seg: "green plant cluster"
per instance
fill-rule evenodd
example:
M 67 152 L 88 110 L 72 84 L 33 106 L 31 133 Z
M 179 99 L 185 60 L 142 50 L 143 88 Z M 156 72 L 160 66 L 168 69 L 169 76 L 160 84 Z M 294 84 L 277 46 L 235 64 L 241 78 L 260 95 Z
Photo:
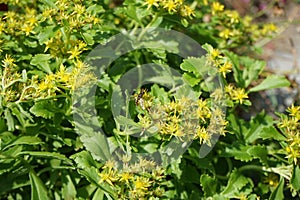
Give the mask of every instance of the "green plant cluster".
M 284 77 L 275 75 L 263 76 L 265 62 L 235 53 L 257 49 L 254 43 L 272 35 L 278 30 L 274 24 L 256 25 L 249 16 L 241 17 L 236 11 L 228 10 L 221 2 L 213 0 L 145 0 L 108 1 L 104 0 L 69 1 L 65 0 L 8 0 L 0 2 L 7 4 L 9 9 L 0 13 L 0 116 L 0 199 L 7 199 L 222 199 L 286 199 L 299 198 L 300 183 L 299 154 L 299 141 L 300 106 L 294 105 L 287 110 L 288 114 L 280 114 L 277 121 L 263 111 L 249 120 L 240 117 L 239 112 L 251 109 L 250 94 L 261 91 L 290 85 Z M 120 57 L 104 70 L 99 78 L 84 59 L 98 45 L 106 44 L 113 35 L 128 31 L 130 36 L 138 29 L 151 30 L 155 32 L 156 28 L 178 31 L 196 40 L 205 49 L 206 54 L 182 59 L 166 50 L 171 49 L 175 51 L 179 44 L 173 37 L 154 46 L 166 45 L 164 50 L 156 48 L 136 50 Z M 164 67 L 158 80 L 170 80 L 172 87 L 166 87 L 161 84 L 148 84 L 128 95 L 126 107 L 127 117 L 114 117 L 111 100 L 122 76 L 131 69 L 148 63 L 156 63 Z M 168 155 L 176 155 L 177 149 L 167 144 L 175 140 L 179 142 L 189 142 L 190 146 L 170 164 L 160 166 L 152 160 L 139 157 L 132 160 L 131 153 L 151 153 L 167 147 Z M 86 116 L 74 109 L 74 105 L 83 104 L 86 110 L 90 110 L 90 105 L 85 105 L 86 99 L 73 99 L 75 91 L 89 86 L 96 83 L 95 104 L 97 116 Z M 118 148 L 128 153 L 121 158 L 122 164 L 110 159 L 109 155 Z M 169 68 L 177 71 L 183 83 L 181 88 L 176 88 L 176 80 L 167 72 Z M 213 149 L 204 157 L 199 157 L 199 149 L 204 145 Z M 77 125 L 74 116 L 88 121 Z M 106 138 L 96 128 L 99 124 Z M 138 36 L 143 38 L 144 31 Z

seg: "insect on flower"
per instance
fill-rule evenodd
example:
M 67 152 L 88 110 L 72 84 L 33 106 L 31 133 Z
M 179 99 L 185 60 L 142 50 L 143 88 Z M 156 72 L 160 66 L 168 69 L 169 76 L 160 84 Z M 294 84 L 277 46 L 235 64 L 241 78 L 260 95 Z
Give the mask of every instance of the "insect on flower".
M 140 106 L 141 108 L 145 110 L 144 101 L 143 97 L 146 91 L 145 89 L 140 89 L 139 93 L 135 95 L 135 102 L 136 106 Z

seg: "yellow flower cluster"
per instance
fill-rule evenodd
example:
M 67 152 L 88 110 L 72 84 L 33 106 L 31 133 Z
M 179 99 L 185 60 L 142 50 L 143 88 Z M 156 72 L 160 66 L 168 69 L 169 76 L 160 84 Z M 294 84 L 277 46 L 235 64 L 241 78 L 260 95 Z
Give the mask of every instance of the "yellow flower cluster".
M 234 85 L 230 84 L 228 85 L 226 85 L 225 88 L 226 95 L 228 96 L 228 99 L 230 99 L 234 101 L 235 101 L 235 103 L 243 104 L 248 98 L 248 96 L 244 89 L 245 88 L 236 88 Z
M 60 0 L 55 3 L 58 9 L 48 8 L 43 11 L 41 21 L 55 22 L 62 25 L 67 22 L 68 22 L 69 26 L 68 25 L 69 29 L 75 31 L 83 27 L 87 24 L 96 24 L 100 23 L 100 19 L 96 16 L 96 13 L 93 13 L 87 9 L 83 3 L 84 2 L 78 1 L 74 1 Z
M 15 36 L 19 36 L 23 35 L 28 36 L 37 33 L 33 30 L 36 28 L 38 21 L 36 10 L 32 8 L 26 7 L 25 9 L 25 13 L 17 13 L 14 11 L 9 11 L 5 13 L 4 12 L 4 17 L 0 19 L 0 34 L 4 33 L 6 34 Z
M 231 72 L 232 70 L 232 64 L 230 60 L 227 57 L 223 56 L 220 50 L 212 48 L 213 47 L 208 47 L 208 61 L 216 67 L 217 67 L 219 73 L 222 74 L 223 77 L 226 78 L 226 74 Z
M 55 92 L 65 90 L 70 90 L 72 91 L 81 86 L 87 83 L 91 83 L 91 81 L 95 80 L 95 78 L 94 74 L 89 71 L 87 65 L 78 59 L 74 64 L 74 65 L 73 69 L 68 71 L 64 65 L 62 64 L 57 72 L 53 74 L 48 74 L 42 81 L 38 83 L 38 88 L 37 93 L 44 97 L 46 96 L 50 96 L 55 94 Z
M 300 106 L 295 106 L 293 105 L 286 110 L 290 114 L 287 116 L 283 116 L 278 124 L 279 128 L 283 130 L 285 136 L 286 136 L 288 144 L 286 148 L 287 157 L 290 162 L 294 162 L 295 164 L 299 164 L 300 154 Z
M 7 54 L 6 54 L 3 60 L 2 61 L 2 69 L 0 69 L 0 76 L 1 84 L 0 91 L 3 103 L 16 101 L 17 100 L 21 97 L 21 89 L 25 87 L 25 84 L 22 76 L 17 70 L 17 66 L 15 63 L 15 59 L 11 56 Z
M 143 4 L 147 6 L 147 9 L 149 9 L 153 7 L 153 6 L 157 8 L 162 8 L 166 10 L 171 14 L 175 13 L 179 13 L 182 17 L 187 17 L 191 18 L 195 16 L 194 9 L 189 6 L 184 4 L 184 0 L 161 0 L 163 1 L 155 0 L 145 0 L 147 1 Z
M 0 73 L 1 85 L 0 92 L 3 97 L 3 103 L 19 101 L 18 102 L 29 100 L 32 99 L 43 98 L 56 95 L 56 92 L 61 93 L 67 93 L 68 91 L 72 91 L 81 86 L 87 83 L 91 83 L 91 80 L 95 80 L 95 76 L 91 73 L 86 65 L 81 60 L 74 61 L 74 64 L 67 69 L 62 63 L 59 69 L 56 73 L 47 74 L 40 81 L 37 75 L 32 76 L 29 81 L 24 69 L 22 74 L 18 73 L 17 67 L 15 63 L 15 59 L 9 55 L 5 55 L 5 57 L 2 61 L 2 73 Z
M 183 98 L 175 100 L 165 103 L 160 103 L 154 104 L 153 101 L 150 108 L 144 112 L 139 114 L 139 122 L 145 130 L 151 127 L 155 127 L 158 132 L 163 138 L 168 140 L 172 137 L 176 137 L 182 140 L 191 139 L 199 139 L 201 144 L 204 143 L 210 145 L 210 140 L 214 133 L 215 134 L 225 135 L 225 130 L 227 122 L 224 118 L 224 113 L 216 106 L 211 106 L 208 100 L 200 99 L 196 101 L 192 101 L 192 99 L 183 97 Z
M 111 161 L 107 161 L 104 165 L 101 170 L 98 174 L 100 179 L 98 184 L 108 184 L 113 190 L 116 194 L 118 199 L 126 200 L 127 199 L 141 199 L 158 198 L 162 196 L 164 192 L 163 188 L 158 185 L 165 180 L 165 176 L 164 171 L 161 167 L 156 166 L 154 162 L 145 159 L 139 158 L 139 160 L 136 164 L 129 165 L 125 162 L 123 165 L 123 170 L 117 169 L 115 162 Z
M 236 46 L 240 44 L 251 43 L 255 41 L 264 37 L 269 36 L 276 32 L 278 28 L 274 24 L 270 23 L 271 24 L 266 24 L 261 27 L 256 24 L 252 24 L 252 18 L 249 16 L 241 17 L 236 10 L 227 10 L 224 5 L 216 1 L 211 3 L 209 7 L 210 9 L 210 16 L 208 26 L 218 27 L 218 37 L 224 41 L 219 43 L 219 47 L 228 47 L 228 45 Z

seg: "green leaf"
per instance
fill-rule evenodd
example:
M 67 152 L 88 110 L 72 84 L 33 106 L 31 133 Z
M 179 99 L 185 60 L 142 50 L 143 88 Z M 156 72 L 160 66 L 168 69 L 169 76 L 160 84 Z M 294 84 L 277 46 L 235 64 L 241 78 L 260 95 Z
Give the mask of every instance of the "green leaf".
M 39 42 L 40 45 L 42 45 L 51 38 L 53 38 L 55 35 L 56 30 L 60 27 L 56 26 L 52 25 L 54 26 L 48 26 L 42 29 L 38 35 L 37 38 Z
M 106 137 L 103 133 L 93 131 L 92 133 L 89 133 L 89 135 L 85 134 L 80 137 L 80 139 L 87 150 L 92 154 L 93 158 L 99 161 L 106 161 L 110 159 L 111 155 L 109 144 Z
M 266 164 L 268 163 L 267 160 L 268 152 L 266 146 L 260 145 L 256 145 L 254 146 L 253 146 L 247 150 L 247 153 L 254 158 L 258 158 L 262 163 Z
M 15 130 L 14 121 L 14 120 L 9 109 L 7 109 L 9 108 L 5 109 L 4 114 L 6 121 L 7 121 L 8 131 L 13 131 Z
M 98 188 L 95 193 L 94 192 L 93 199 L 91 200 L 103 200 L 104 198 L 104 191 L 99 188 Z
M 264 61 L 261 61 L 257 60 L 247 57 L 238 55 L 233 53 L 234 52 L 225 51 L 225 55 L 230 58 L 233 64 L 233 72 L 234 78 L 237 83 L 238 86 L 244 88 L 248 87 L 251 82 L 257 79 L 258 79 L 259 74 L 261 73 L 265 66 L 266 65 Z
M 300 170 L 299 166 L 295 166 L 293 172 L 291 180 L 291 183 L 294 189 L 298 191 L 300 190 Z
M 83 38 L 88 45 L 93 45 L 94 44 L 94 40 L 92 35 L 87 32 L 85 32 L 81 34 Z
M 78 168 L 84 169 L 92 166 L 95 167 L 97 167 L 97 164 L 91 155 L 88 151 L 82 151 L 80 152 L 75 154 L 70 157 L 72 159 L 76 162 Z
M 78 170 L 79 174 L 80 174 L 87 178 L 89 181 L 90 182 L 96 185 L 101 189 L 106 192 L 110 194 L 110 196 L 115 197 L 112 199 L 118 199 L 115 196 L 116 193 L 115 192 L 109 185 L 104 183 L 100 184 L 99 185 L 100 178 L 98 174 L 98 170 L 94 167 L 90 167 L 82 170 Z
M 249 92 L 255 92 L 263 90 L 277 88 L 283 87 L 287 87 L 291 84 L 290 83 L 284 76 L 274 75 L 270 75 L 272 76 L 269 76 L 258 85 L 250 89 Z
M 248 150 L 252 148 L 252 146 L 244 146 L 240 144 L 239 145 L 231 146 L 226 147 L 225 150 L 224 155 L 228 156 L 232 156 L 233 157 L 237 160 L 242 160 L 240 161 L 248 162 L 252 160 L 253 160 L 253 158 L 248 152 Z
M 284 188 L 284 180 L 281 176 L 280 182 L 279 183 L 275 189 L 272 193 L 269 199 L 270 200 L 283 200 L 284 198 L 283 190 Z
M 54 117 L 55 115 L 55 113 L 52 107 L 53 106 L 49 106 L 50 104 L 48 102 L 44 101 L 38 101 L 40 102 L 35 102 L 35 104 L 30 108 L 30 112 L 33 114 L 38 117 L 42 117 L 46 119 L 49 119 Z
M 185 71 L 193 73 L 195 76 L 200 78 L 200 76 L 206 74 L 208 70 L 207 68 L 208 68 L 206 63 L 206 59 L 204 56 L 200 58 L 191 57 L 186 59 L 185 58 L 182 64 L 180 66 L 181 69 Z
M 265 127 L 258 133 L 257 137 L 263 139 L 268 139 L 280 141 L 286 141 L 286 138 L 279 132 L 278 131 L 274 126 L 268 126 L 270 127 Z
M 29 175 L 31 186 L 31 200 L 42 200 L 40 199 L 46 200 L 50 199 L 47 192 L 46 188 L 44 184 L 41 180 L 36 174 L 33 170 L 31 171 L 30 171 Z
M 49 64 L 51 57 L 51 55 L 49 54 L 36 54 L 32 59 L 30 63 L 30 64 L 35 66 L 37 67 L 41 70 L 49 74 L 53 73 L 52 72 L 50 68 Z
M 222 193 L 221 193 L 223 197 L 230 198 L 235 198 L 236 196 L 242 192 L 242 188 L 246 186 L 247 184 L 251 183 L 249 178 L 247 178 L 240 173 L 239 171 L 235 170 L 230 174 L 230 175 L 227 186 L 226 187 Z
M 137 11 L 137 7 L 134 5 L 128 5 L 125 11 L 128 16 L 136 21 L 136 22 L 141 23 L 140 19 L 142 18 L 138 17 Z
M 262 137 L 264 128 L 273 126 L 274 120 L 273 122 L 273 118 L 268 115 L 263 111 L 257 115 L 253 118 L 251 120 L 249 124 L 248 125 L 247 131 L 244 134 L 244 138 L 247 143 L 251 143 L 258 139 L 261 139 Z
M 59 153 L 53 152 L 36 151 L 22 151 L 17 154 L 17 156 L 20 155 L 28 155 L 40 157 L 54 159 L 62 160 L 66 162 L 71 165 L 73 164 L 71 160 L 69 160 L 66 156 Z
M 215 193 L 216 195 L 217 189 L 217 183 L 218 183 L 216 179 L 211 177 L 210 176 L 206 174 L 202 174 L 200 178 L 200 182 L 202 187 L 202 189 L 206 197 L 209 197 L 214 195 Z
M 190 73 L 184 73 L 183 76 L 183 78 L 186 82 L 188 84 L 192 87 L 193 87 L 198 84 L 199 84 L 201 79 L 194 76 L 194 74 Z
M 69 174 L 66 174 L 65 171 L 63 171 L 62 176 L 62 195 L 63 199 L 67 200 L 71 200 L 75 199 L 76 195 L 77 194 L 76 189 L 72 180 Z
M 18 145 L 36 145 L 41 144 L 43 143 L 40 138 L 31 136 L 20 136 L 13 141 L 4 147 L 3 150 L 4 150 L 13 146 Z

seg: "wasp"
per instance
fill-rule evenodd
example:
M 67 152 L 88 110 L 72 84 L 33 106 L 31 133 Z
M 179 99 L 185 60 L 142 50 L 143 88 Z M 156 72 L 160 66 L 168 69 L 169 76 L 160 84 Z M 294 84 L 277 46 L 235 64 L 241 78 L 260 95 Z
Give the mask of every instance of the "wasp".
M 135 95 L 135 102 L 136 106 L 140 106 L 141 108 L 145 110 L 144 101 L 143 97 L 146 91 L 145 89 L 141 89 L 137 95 Z

